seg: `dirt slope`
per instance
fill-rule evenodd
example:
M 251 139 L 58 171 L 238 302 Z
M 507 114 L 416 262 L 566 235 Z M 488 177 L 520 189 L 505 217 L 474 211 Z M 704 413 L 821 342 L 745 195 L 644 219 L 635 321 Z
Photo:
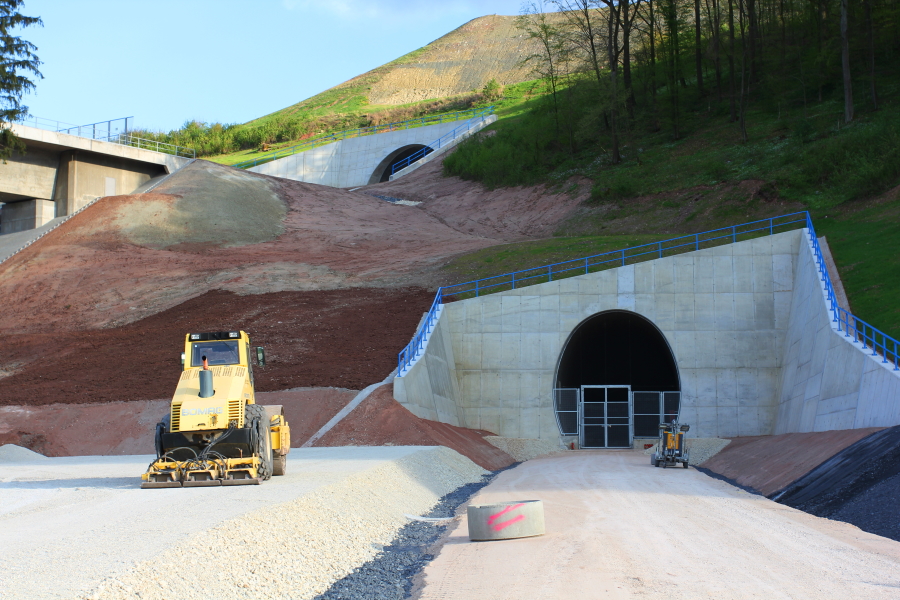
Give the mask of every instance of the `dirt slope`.
M 481 467 L 490 470 L 495 470 L 509 466 L 516 461 L 511 456 L 484 440 L 485 435 L 495 435 L 490 432 L 463 428 L 419 418 L 393 399 L 391 383 L 377 389 L 332 429 L 316 442 L 313 446 L 332 446 L 431 445 L 444 445 L 466 456 Z
M 0 333 L 32 333 L 116 326 L 163 311 L 215 288 L 242 294 L 391 285 L 410 282 L 415 274 L 454 254 L 488 246 L 497 242 L 454 230 L 427 212 L 339 189 L 257 175 L 198 160 L 167 180 L 150 194 L 111 197 L 103 199 L 0 266 L 0 294 L 14 310 L 0 311 Z
M 422 314 L 432 302 L 433 292 L 418 288 L 357 288 L 342 290 L 270 293 L 243 297 L 230 292 L 212 291 L 155 315 L 121 327 L 36 334 L 7 334 L 0 346 L 0 364 L 10 365 L 16 372 L 0 380 L 0 405 L 30 405 L 148 400 L 170 397 L 181 369 L 179 360 L 186 332 L 243 329 L 250 334 L 253 344 L 266 347 L 267 366 L 254 368 L 257 391 L 275 391 L 298 387 L 334 387 L 360 389 L 385 378 L 396 367 L 397 353 L 409 341 Z
M 516 241 L 534 237 L 550 237 L 560 223 L 570 216 L 589 195 L 590 185 L 581 185 L 572 193 L 554 189 L 546 185 L 504 188 L 489 190 L 479 183 L 442 175 L 442 160 L 436 160 L 395 181 L 376 184 L 360 188 L 359 192 L 388 196 L 422 203 L 418 208 L 459 232 L 507 241 Z

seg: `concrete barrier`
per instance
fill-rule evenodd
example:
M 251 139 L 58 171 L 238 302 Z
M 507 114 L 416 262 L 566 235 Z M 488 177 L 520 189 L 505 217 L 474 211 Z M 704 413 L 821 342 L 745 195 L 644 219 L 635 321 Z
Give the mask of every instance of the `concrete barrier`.
M 542 500 L 523 500 L 496 504 L 482 505 L 471 505 L 467 508 L 469 536 L 471 541 L 484 541 L 539 536 L 545 534 L 544 514 Z

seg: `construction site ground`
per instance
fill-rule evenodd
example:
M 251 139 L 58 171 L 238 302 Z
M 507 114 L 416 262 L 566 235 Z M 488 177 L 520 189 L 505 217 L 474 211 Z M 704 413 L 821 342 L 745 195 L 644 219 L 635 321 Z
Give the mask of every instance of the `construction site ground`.
M 287 474 L 255 486 L 142 490 L 135 474 L 143 471 L 154 456 L 45 458 L 23 450 L 0 454 L 0 541 L 6 566 L 0 571 L 0 597 L 12 600 L 95 598 L 311 598 L 376 554 L 378 545 L 387 544 L 406 521 L 404 514 L 417 515 L 429 510 L 440 497 L 466 483 L 479 480 L 486 471 L 447 448 L 398 446 L 295 449 L 289 457 Z
M 695 470 L 653 468 L 643 452 L 627 451 L 582 451 L 531 460 L 501 474 L 471 500 L 472 505 L 538 499 L 543 500 L 547 534 L 541 537 L 477 543 L 469 542 L 465 513 L 449 533 L 437 557 L 424 569 L 420 600 L 517 600 L 522 598 L 651 599 L 717 600 L 774 599 L 895 599 L 900 597 L 900 543 L 862 531 L 849 524 L 815 517 L 709 477 Z

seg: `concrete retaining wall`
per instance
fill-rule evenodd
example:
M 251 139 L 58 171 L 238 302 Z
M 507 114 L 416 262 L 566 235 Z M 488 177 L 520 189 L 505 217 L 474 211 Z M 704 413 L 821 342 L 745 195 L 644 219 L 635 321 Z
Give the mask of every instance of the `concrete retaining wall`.
M 362 186 L 378 182 L 390 159 L 400 149 L 413 145 L 428 145 L 456 128 L 466 124 L 465 119 L 447 123 L 371 135 L 339 141 L 315 148 L 251 168 L 252 172 L 335 187 L 349 187 Z M 495 114 L 484 118 L 470 119 L 471 130 L 445 145 L 449 147 L 496 120 Z
M 800 246 L 791 309 L 790 325 L 783 350 L 785 358 L 781 376 L 778 412 L 775 433 L 807 432 L 874 427 L 886 427 L 900 424 L 900 372 L 894 371 L 891 363 L 885 364 L 880 356 L 873 357 L 870 350 L 862 351 L 862 345 L 838 330 L 827 302 L 822 281 L 818 275 L 809 235 L 804 235 Z
M 450 339 L 451 350 L 443 361 L 456 367 L 438 376 L 458 382 L 460 423 L 465 426 L 493 431 L 505 437 L 554 439 L 560 436 L 551 405 L 558 362 L 566 341 L 582 320 L 607 310 L 629 310 L 644 316 L 659 328 L 673 350 L 682 382 L 682 420 L 692 424 L 692 433 L 700 437 L 725 437 L 769 434 L 774 431 L 783 352 L 790 316 L 795 264 L 803 233 L 798 230 L 781 234 L 457 302 L 444 305 L 437 330 Z M 397 385 L 405 394 L 396 398 L 413 411 L 429 410 L 434 399 L 417 390 L 437 389 L 436 366 L 422 369 L 417 362 Z M 434 353 L 430 342 L 423 359 L 427 363 Z

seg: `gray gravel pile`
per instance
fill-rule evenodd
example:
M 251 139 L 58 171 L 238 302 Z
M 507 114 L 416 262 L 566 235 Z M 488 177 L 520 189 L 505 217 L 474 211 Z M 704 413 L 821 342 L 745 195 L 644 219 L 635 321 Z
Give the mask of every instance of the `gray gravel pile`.
M 523 462 L 537 457 L 542 456 L 565 452 L 558 441 L 524 438 L 510 438 L 498 436 L 485 436 L 484 439 L 499 449 L 505 452 L 514 458 L 517 462 Z
M 455 520 L 457 510 L 482 488 L 490 483 L 501 470 L 483 476 L 482 481 L 466 484 L 447 494 L 424 516 L 428 518 L 447 518 L 447 521 L 431 523 L 420 521 L 413 521 L 401 528 L 395 538 L 379 552 L 377 556 L 334 584 L 329 590 L 315 598 L 315 600 L 348 600 L 352 599 L 381 600 L 397 600 L 411 597 L 414 578 L 434 557 L 429 550 Z
M 687 438 L 686 443 L 687 450 L 689 451 L 689 465 L 700 465 L 714 456 L 730 443 L 731 440 L 719 438 Z M 644 451 L 644 454 L 650 455 L 657 451 L 658 443 Z
M 45 456 L 29 449 L 12 444 L 0 445 L 0 463 L 23 463 L 45 460 L 50 460 Z
M 292 501 L 252 511 L 239 518 L 226 521 L 137 565 L 125 573 L 107 580 L 85 597 L 94 600 L 117 600 L 137 598 L 144 600 L 167 600 L 173 598 L 259 599 L 277 598 L 311 599 L 325 592 L 337 581 L 374 557 L 408 523 L 405 514 L 417 515 L 428 511 L 447 493 L 473 481 L 480 481 L 487 472 L 454 451 L 442 446 L 423 450 L 378 467 L 363 471 Z M 165 527 L 166 515 L 160 515 L 160 526 Z

